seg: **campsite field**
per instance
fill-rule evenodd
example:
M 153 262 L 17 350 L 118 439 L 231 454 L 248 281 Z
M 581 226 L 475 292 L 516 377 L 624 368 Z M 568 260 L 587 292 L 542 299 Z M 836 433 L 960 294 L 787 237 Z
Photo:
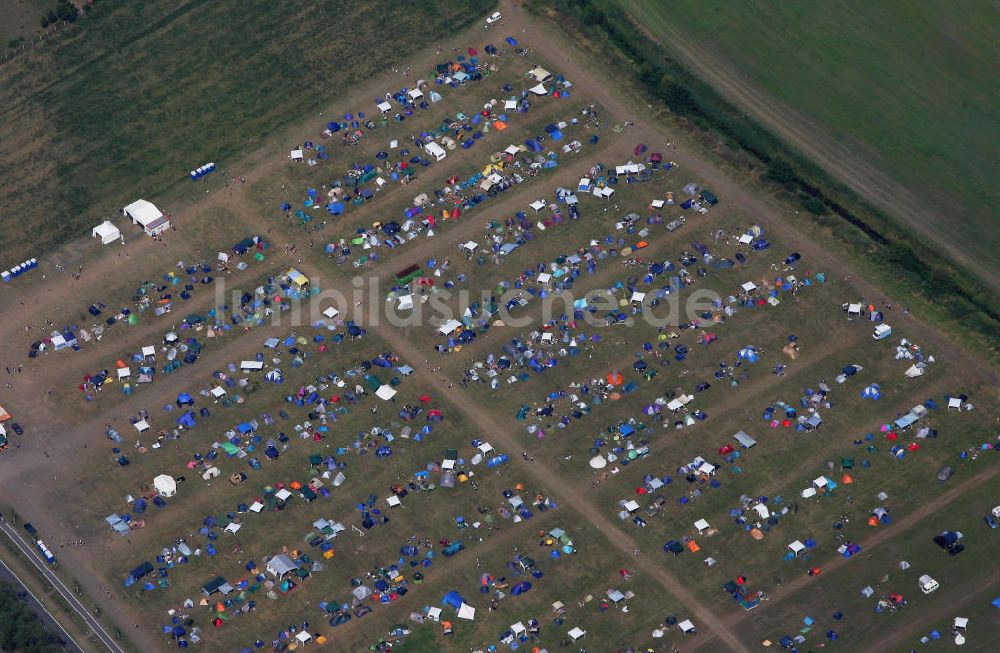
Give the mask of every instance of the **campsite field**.
M 190 644 L 206 651 L 287 650 L 469 651 L 548 650 L 748 651 L 799 636 L 801 647 L 907 651 L 936 629 L 947 643 L 954 617 L 969 617 L 966 650 L 988 651 L 1000 632 L 991 559 L 1000 532 L 982 522 L 999 495 L 996 374 L 829 253 L 788 227 L 783 216 L 645 122 L 561 41 L 504 1 L 500 28 L 481 29 L 486 4 L 455 10 L 444 4 L 389 18 L 343 6 L 327 22 L 351 18 L 364 35 L 382 18 L 398 25 L 399 36 L 378 61 L 351 58 L 310 7 L 249 12 L 246 30 L 288 33 L 283 52 L 229 58 L 234 84 L 259 76 L 274 83 L 254 96 L 261 114 L 236 92 L 233 106 L 192 105 L 206 120 L 147 137 L 162 156 L 119 176 L 106 162 L 51 158 L 60 169 L 93 171 L 99 183 L 80 202 L 80 225 L 140 192 L 175 218 L 161 242 L 117 218 L 125 243 L 73 242 L 0 291 L 20 317 L 0 324 L 0 403 L 26 431 L 0 453 L 0 487 L 21 521 L 31 521 L 58 559 L 60 577 L 81 591 L 130 651 L 172 650 Z M 168 14 L 136 43 L 145 55 L 181 52 L 160 81 L 190 100 L 217 82 L 219 71 L 186 66 L 236 35 L 201 36 L 232 9 L 193 3 Z M 136 9 L 110 3 L 105 42 L 58 46 L 92 53 L 92 76 L 117 76 L 122 63 L 101 48 L 136 35 L 121 22 Z M 204 158 L 226 154 L 225 168 L 194 184 L 175 172 L 192 162 L 176 140 L 198 136 Z M 142 141 L 144 125 L 129 111 L 106 137 L 120 144 Z M 438 162 L 417 159 L 430 132 L 462 142 Z M 932 541 L 942 530 L 962 531 L 965 550 L 952 558 Z M 422 107 L 390 96 L 426 78 Z M 482 78 L 443 82 L 473 56 Z M 869 310 L 883 313 L 893 335 L 876 341 Z M 554 74 L 540 94 L 526 72 L 539 64 Z M 80 350 L 54 349 L 53 330 L 74 334 Z M 310 290 L 299 293 L 285 273 L 292 266 L 309 277 Z M 281 553 L 297 568 L 281 573 L 266 568 Z M 941 583 L 927 596 L 916 585 L 923 573 Z M 615 191 L 606 199 L 579 189 L 581 182 Z M 375 105 L 389 91 L 391 107 L 383 119 Z M 45 92 L 68 104 L 61 81 Z M 615 171 L 628 162 L 643 162 L 645 172 Z M 690 205 L 706 189 L 720 201 Z M 510 97 L 527 102 L 526 112 L 505 107 Z M 873 510 L 885 508 L 889 518 L 870 526 Z M 850 558 L 837 551 L 847 542 L 861 546 Z M 417 308 L 396 308 L 408 295 Z M 924 374 L 904 375 L 918 361 Z
M 862 195 L 920 233 L 925 234 L 967 266 L 993 282 L 996 257 L 984 235 L 997 233 L 990 222 L 997 199 L 991 139 L 984 135 L 997 132 L 995 66 L 988 63 L 998 37 L 994 6 L 965 2 L 959 10 L 934 5 L 827 3 L 804 6 L 759 2 L 751 13 L 728 2 L 647 3 L 628 0 L 618 3 L 673 54 L 705 76 L 727 96 Z

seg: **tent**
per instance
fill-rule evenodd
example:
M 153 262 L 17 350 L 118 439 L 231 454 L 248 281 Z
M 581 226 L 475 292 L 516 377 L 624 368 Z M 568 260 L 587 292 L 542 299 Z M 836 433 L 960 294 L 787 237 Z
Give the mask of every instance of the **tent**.
M 92 237 L 96 238 L 100 238 L 102 244 L 106 245 L 116 241 L 121 237 L 120 231 L 114 224 L 109 221 L 105 221 L 92 230 Z
M 741 430 L 732 436 L 737 442 L 745 448 L 749 449 L 756 445 L 756 440 Z
M 574 627 L 568 632 L 568 636 L 574 641 L 576 641 L 586 635 L 586 631 L 578 627 Z
M 881 398 L 881 391 L 879 385 L 875 384 L 872 384 L 865 387 L 861 392 L 861 397 L 867 399 L 877 400 Z
M 169 498 L 176 495 L 177 487 L 175 479 L 171 476 L 166 474 L 160 474 L 153 479 L 153 485 L 158 495 Z
M 696 631 L 694 624 L 689 620 L 684 620 L 679 623 L 678 626 L 684 635 L 688 634 L 695 633 Z
M 266 567 L 267 572 L 280 579 L 297 568 L 295 564 L 287 554 L 281 554 L 276 556 L 267 562 Z
M 143 199 L 139 199 L 123 208 L 124 214 L 130 218 L 134 224 L 140 225 L 148 236 L 155 236 L 170 228 L 171 224 L 169 219 L 152 203 Z
M 379 398 L 387 401 L 393 398 L 396 393 L 395 389 L 388 385 L 381 385 L 376 391 L 375 393 Z

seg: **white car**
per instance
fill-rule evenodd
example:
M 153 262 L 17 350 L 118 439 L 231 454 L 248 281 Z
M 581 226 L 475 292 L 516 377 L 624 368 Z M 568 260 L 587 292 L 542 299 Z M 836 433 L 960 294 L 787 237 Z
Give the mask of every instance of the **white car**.
M 919 577 L 918 582 L 921 591 L 925 594 L 930 594 L 939 588 L 939 583 L 930 576 L 925 574 Z
M 487 16 L 486 23 L 487 25 L 491 25 L 501 20 L 502 16 L 500 12 L 495 12 L 488 17 Z

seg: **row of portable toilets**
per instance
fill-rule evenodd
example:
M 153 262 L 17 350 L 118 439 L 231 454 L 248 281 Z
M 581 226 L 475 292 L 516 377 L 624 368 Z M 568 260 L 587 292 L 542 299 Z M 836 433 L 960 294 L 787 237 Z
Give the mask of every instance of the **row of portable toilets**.
M 29 271 L 38 267 L 38 262 L 36 258 L 32 258 L 25 261 L 9 270 L 0 271 L 0 277 L 4 283 L 10 283 L 15 278 Z
M 190 172 L 190 177 L 192 181 L 196 181 L 201 178 L 215 171 L 217 163 L 211 162 L 201 166 Z

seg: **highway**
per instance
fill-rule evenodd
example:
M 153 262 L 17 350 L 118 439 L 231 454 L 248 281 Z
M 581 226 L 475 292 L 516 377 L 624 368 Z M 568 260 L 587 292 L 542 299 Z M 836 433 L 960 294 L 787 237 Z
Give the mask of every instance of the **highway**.
M 125 653 L 124 649 L 107 632 L 101 623 L 94 618 L 80 602 L 74 594 L 53 571 L 47 563 L 41 559 L 34 545 L 24 540 L 18 531 L 0 515 L 0 528 L 13 543 L 30 561 L 35 567 L 58 592 L 71 607 L 76 611 L 103 643 L 107 649 L 113 653 Z M 70 642 L 73 642 L 77 649 L 81 648 L 60 624 L 60 628 Z M 58 623 L 56 619 L 46 610 L 46 614 Z

